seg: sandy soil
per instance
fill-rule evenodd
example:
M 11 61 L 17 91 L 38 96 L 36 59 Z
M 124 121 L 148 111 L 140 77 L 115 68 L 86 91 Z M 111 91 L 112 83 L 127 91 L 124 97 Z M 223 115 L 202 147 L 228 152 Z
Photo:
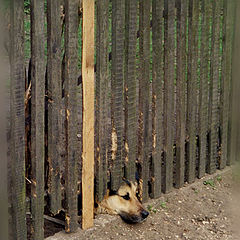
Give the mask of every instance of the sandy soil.
M 129 239 L 133 240 L 138 239 L 162 240 L 169 239 L 174 239 L 208 240 L 212 239 L 229 240 L 240 240 L 240 235 L 237 236 L 237 222 L 240 227 L 240 220 L 238 217 L 240 203 L 240 199 L 236 200 L 237 193 L 235 189 L 236 184 L 232 176 L 232 171 L 229 167 L 223 171 L 219 171 L 215 174 L 211 176 L 207 176 L 191 185 L 186 184 L 182 189 L 173 191 L 156 200 L 151 200 L 145 204 L 146 208 L 150 211 L 150 215 L 144 223 L 132 225 L 126 224 L 118 216 L 100 215 L 96 217 L 94 227 L 88 230 L 84 231 L 80 229 L 77 233 L 71 234 L 67 234 L 60 232 L 46 239 L 50 240 L 60 240 L 95 239 L 118 239 L 122 240 Z

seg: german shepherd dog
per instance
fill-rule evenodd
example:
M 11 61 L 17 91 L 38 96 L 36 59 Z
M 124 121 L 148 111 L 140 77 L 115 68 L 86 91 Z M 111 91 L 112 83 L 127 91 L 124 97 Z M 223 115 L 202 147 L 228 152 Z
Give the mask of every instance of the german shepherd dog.
M 99 203 L 97 203 L 97 208 L 95 209 L 95 213 L 97 214 L 101 213 L 105 213 L 113 215 L 120 215 L 120 216 L 125 222 L 130 223 L 137 223 L 141 222 L 147 218 L 149 214 L 149 212 L 144 209 L 143 206 L 139 200 L 137 196 L 137 184 L 124 179 L 124 184 L 122 184 L 118 190 L 119 191 L 108 193 L 106 197 Z

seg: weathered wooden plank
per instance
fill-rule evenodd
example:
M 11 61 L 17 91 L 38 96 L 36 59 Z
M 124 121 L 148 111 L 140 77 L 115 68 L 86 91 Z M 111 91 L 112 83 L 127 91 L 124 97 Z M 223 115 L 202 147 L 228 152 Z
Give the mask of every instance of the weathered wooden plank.
M 209 118 L 210 122 L 210 157 L 209 162 L 207 168 L 207 172 L 211 174 L 216 171 L 216 166 L 218 154 L 217 150 L 218 148 L 218 130 L 219 120 L 218 113 L 219 103 L 218 99 L 219 73 L 220 62 L 219 58 L 220 30 L 220 1 L 213 1 L 213 9 L 212 42 L 211 63 L 210 86 L 210 114 Z
M 209 43 L 211 35 L 210 30 L 211 25 L 210 22 L 211 10 L 212 10 L 211 6 L 211 2 L 207 0 L 202 0 L 201 13 L 202 20 L 201 43 L 200 66 L 200 84 L 199 103 L 200 107 L 199 118 L 199 137 L 200 151 L 198 171 L 198 176 L 199 178 L 203 177 L 206 171 L 207 147 L 208 120 L 208 104 L 209 88 L 208 84 L 209 78 L 209 63 L 210 59 L 209 48 Z
M 195 178 L 196 160 L 196 121 L 197 99 L 197 78 L 198 56 L 198 36 L 199 14 L 199 0 L 194 1 L 190 0 L 189 3 L 189 18 L 188 51 L 188 59 L 187 82 L 187 135 L 188 139 L 187 158 L 187 180 L 189 183 L 193 182 Z
M 232 75 L 230 76 L 231 80 L 231 115 L 230 119 L 231 123 L 230 146 L 229 157 L 227 163 L 229 165 L 236 163 L 239 159 L 239 103 L 239 91 L 240 87 L 239 78 L 239 63 L 238 65 L 239 57 L 239 51 L 240 53 L 239 43 L 240 35 L 239 26 L 240 20 L 239 22 L 240 15 L 239 17 L 240 6 L 239 1 L 238 1 L 233 0 L 228 3 L 231 8 L 232 20 L 231 18 L 232 23 L 231 30 L 231 36 L 230 36 L 232 47 Z
M 123 136 L 124 132 L 123 105 L 123 91 L 124 63 L 124 6 L 124 0 L 113 0 L 112 3 L 112 77 L 111 81 L 112 93 L 111 113 L 112 131 L 112 162 L 111 183 L 111 187 L 113 190 L 117 190 L 121 184 L 123 173 L 122 169 L 123 167 Z
M 221 169 L 225 168 L 227 160 L 227 150 L 228 130 L 229 108 L 229 95 L 230 97 L 229 90 L 230 92 L 229 86 L 230 88 L 229 79 L 229 75 L 227 75 L 228 69 L 227 70 L 227 65 L 229 60 L 227 59 L 229 48 L 229 46 L 230 42 L 226 42 L 227 38 L 227 24 L 229 24 L 229 22 L 227 22 L 227 17 L 228 5 L 226 0 L 222 0 L 222 4 L 221 9 L 223 9 L 222 30 L 221 28 L 222 34 L 222 45 L 221 72 L 221 79 L 220 112 L 221 115 L 220 118 L 221 147 L 220 151 L 219 168 Z
M 108 58 L 108 45 L 109 47 L 108 38 L 109 19 L 108 12 L 109 0 L 105 0 L 103 1 L 97 1 L 97 34 L 96 47 L 97 51 L 96 64 L 97 67 L 96 72 L 96 90 L 95 131 L 95 140 L 96 144 L 95 149 L 96 158 L 95 160 L 96 182 L 96 200 L 101 201 L 106 193 L 107 185 L 107 157 L 108 145 L 109 131 L 107 122 L 108 114 L 109 103 L 108 99 L 109 91 Z
M 94 196 L 94 96 L 94 44 L 94 15 L 95 9 L 94 5 L 95 1 L 93 0 L 83 0 L 83 38 L 82 63 L 83 85 L 83 144 L 82 157 L 83 161 L 82 176 L 82 228 L 85 229 L 89 228 L 93 226 L 93 218 Z
M 125 84 L 124 82 L 125 98 L 125 105 L 124 109 L 125 117 L 125 134 L 124 138 L 125 176 L 128 180 L 135 181 L 136 164 L 136 152 L 137 134 L 136 101 L 137 101 L 136 96 L 136 65 L 135 61 L 136 57 L 136 51 L 137 29 L 137 0 L 129 1 L 125 0 L 125 69 L 124 76 Z
M 177 90 L 176 103 L 176 173 L 175 186 L 178 188 L 182 187 L 184 183 L 185 161 L 185 144 L 186 126 L 185 128 L 186 120 L 186 106 L 185 102 L 186 96 L 186 54 L 186 37 L 187 19 L 188 5 L 186 0 L 181 0 L 183 1 L 178 0 L 177 2 L 177 67 L 176 86 Z
M 235 0 L 230 0 L 232 1 L 227 1 L 227 17 L 226 22 L 227 20 L 226 33 L 226 44 L 228 44 L 226 48 L 226 75 L 228 79 L 229 83 L 229 91 L 230 89 L 229 96 L 229 103 L 228 130 L 227 149 L 228 149 L 227 154 L 227 165 L 231 165 L 233 159 L 231 153 L 233 153 L 233 148 L 232 150 L 233 145 L 231 144 L 232 134 L 234 134 L 234 132 L 232 132 L 232 115 L 233 111 L 232 107 L 232 94 L 233 90 L 232 81 L 232 69 L 233 39 L 234 30 L 236 22 L 235 18 L 236 12 L 235 14 L 236 8 L 235 10 L 236 4 L 235 6 L 236 2 Z
M 9 139 L 9 122 L 10 114 L 9 116 L 10 100 L 9 87 L 7 87 L 9 82 L 10 77 L 9 68 L 9 62 L 6 56 L 6 49 L 3 49 L 4 40 L 2 36 L 0 39 L 0 73 L 1 71 L 0 80 L 0 113 L 1 111 L 0 120 L 0 141 L 1 143 L 0 148 L 1 156 L 0 167 L 1 171 L 0 178 L 1 183 L 0 186 L 0 203 L 1 201 L 0 210 L 0 214 L 1 218 L 0 223 L 0 239 L 11 239 L 9 236 L 10 231 L 10 226 L 11 226 L 9 221 L 11 218 L 9 210 L 9 206 L 11 206 L 11 202 L 12 201 L 8 202 L 8 189 L 9 191 L 8 185 L 10 182 L 10 175 L 8 175 L 9 169 L 9 153 L 8 149 Z M 0 31 L 4 33 L 4 37 L 6 33 L 3 26 L 0 26 Z M 4 16 L 0 16 L 0 20 L 2 21 L 6 20 Z
M 174 114 L 174 91 L 175 69 L 175 1 L 173 0 L 167 1 L 165 0 L 164 5 L 164 42 L 165 40 L 164 47 L 164 139 L 164 151 L 165 155 L 164 164 L 164 181 L 162 185 L 163 189 L 165 193 L 169 192 L 173 186 L 173 128 L 174 124 L 173 120 Z
M 45 68 L 44 49 L 45 45 L 44 26 L 44 0 L 32 0 L 31 3 L 31 59 L 32 63 L 31 76 L 32 85 L 31 98 L 31 168 L 31 204 L 33 239 L 39 240 L 44 239 L 44 233 L 43 229 L 44 225 L 44 220 L 43 216 L 44 210 L 44 160 L 45 155 L 44 146 L 44 130 L 45 96 Z
M 141 164 L 141 169 L 140 176 L 143 181 L 143 185 L 142 200 L 145 201 L 148 199 L 148 189 L 149 173 L 150 143 L 149 145 L 151 134 L 149 130 L 150 122 L 149 116 L 150 100 L 150 47 L 150 11 L 151 1 L 140 0 L 139 9 L 139 31 L 140 35 L 139 44 L 140 68 L 139 71 L 141 72 L 139 78 L 139 126 L 140 130 L 139 135 L 140 150 L 139 153 L 138 160 Z
M 77 101 L 76 103 L 77 95 L 77 84 L 78 50 L 78 23 L 79 25 L 78 16 L 78 0 L 65 0 L 65 42 L 64 40 L 65 48 L 65 93 L 66 115 L 66 162 L 65 169 L 66 177 L 65 181 L 66 181 L 65 185 L 67 205 L 66 214 L 66 224 L 65 228 L 66 232 L 72 232 L 76 231 L 77 227 L 77 183 L 78 178 L 77 173 L 77 163 L 80 159 L 77 159 L 77 128 L 76 124 L 77 120 Z
M 152 125 L 153 123 L 152 132 L 153 139 L 152 144 L 152 167 L 151 192 L 153 198 L 158 198 L 161 194 L 161 167 L 162 161 L 163 139 L 163 83 L 162 85 L 163 79 L 163 25 L 164 21 L 163 17 L 164 1 L 162 0 L 153 0 L 152 5 L 152 38 L 153 52 L 152 81 Z
M 7 151 L 7 143 L 6 118 L 7 112 L 5 106 L 10 103 L 9 102 L 6 104 L 6 96 L 8 100 L 9 100 L 4 91 L 5 89 L 6 91 L 6 85 L 5 85 L 7 82 L 4 75 L 5 73 L 3 67 L 6 67 L 6 63 L 5 65 L 1 60 L 1 71 L 2 69 L 0 80 L 1 94 L 0 101 L 1 105 L 0 108 L 2 113 L 0 117 L 0 123 L 1 131 L 0 135 L 1 147 L 0 145 L 1 156 L 0 167 L 1 171 L 0 182 L 1 180 L 0 191 L 0 200 L 1 204 L 0 209 L 1 218 L 0 223 L 0 239 L 11 239 L 11 238 L 7 236 L 10 236 L 10 229 L 8 225 L 9 223 L 9 219 L 11 219 L 10 212 L 8 211 L 10 206 L 11 202 L 8 202 L 8 184 L 9 178 L 8 173 L 8 169 L 7 162 L 8 164 Z M 2 53 L 0 53 L 1 58 L 2 57 Z
M 11 23 L 10 35 L 11 39 L 10 44 L 10 75 L 11 79 L 10 86 L 10 125 L 11 137 L 10 141 L 11 181 L 12 187 L 11 185 L 12 213 L 12 238 L 18 240 L 23 240 L 27 239 L 26 221 L 25 202 L 25 150 L 24 131 L 25 127 L 24 104 L 25 83 L 24 78 L 24 1 L 14 0 L 11 3 L 10 19 Z
M 60 113 L 61 109 L 61 98 L 62 94 L 61 85 L 62 84 L 61 79 L 61 32 L 62 28 L 61 23 L 61 8 L 60 1 L 56 0 L 47 0 L 47 17 L 48 37 L 47 46 L 48 44 L 47 74 L 48 84 L 47 88 L 48 98 L 48 157 L 49 169 L 48 190 L 50 198 L 50 208 L 52 213 L 56 214 L 61 208 L 61 199 L 62 201 L 61 193 L 60 170 L 60 165 L 59 161 L 61 158 L 59 148 L 60 147 L 61 117 Z

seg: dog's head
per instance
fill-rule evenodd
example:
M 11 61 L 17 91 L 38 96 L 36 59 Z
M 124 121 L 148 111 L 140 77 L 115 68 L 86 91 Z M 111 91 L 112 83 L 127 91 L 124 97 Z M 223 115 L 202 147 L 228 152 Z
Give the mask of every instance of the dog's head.
M 126 180 L 125 180 L 124 184 L 120 186 L 120 187 L 117 192 L 110 193 L 109 197 L 108 195 L 100 204 L 99 203 L 101 210 L 99 211 L 112 214 L 116 214 L 120 215 L 123 220 L 128 223 L 137 223 L 141 222 L 148 217 L 149 213 L 143 208 L 143 206 L 137 197 L 137 184 L 135 184 Z

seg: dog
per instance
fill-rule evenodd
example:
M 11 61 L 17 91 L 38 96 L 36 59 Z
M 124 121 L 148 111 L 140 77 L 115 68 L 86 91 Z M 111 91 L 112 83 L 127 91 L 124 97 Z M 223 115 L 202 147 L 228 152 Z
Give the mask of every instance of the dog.
M 148 217 L 149 213 L 149 212 L 145 210 L 143 206 L 139 200 L 137 196 L 137 184 L 124 179 L 124 182 L 116 192 L 109 192 L 105 198 L 99 203 L 97 203 L 97 207 L 95 209 L 95 213 L 97 214 L 104 213 L 114 215 L 120 215 L 120 216 L 123 220 L 124 221 L 128 223 L 139 223 L 143 221 Z

